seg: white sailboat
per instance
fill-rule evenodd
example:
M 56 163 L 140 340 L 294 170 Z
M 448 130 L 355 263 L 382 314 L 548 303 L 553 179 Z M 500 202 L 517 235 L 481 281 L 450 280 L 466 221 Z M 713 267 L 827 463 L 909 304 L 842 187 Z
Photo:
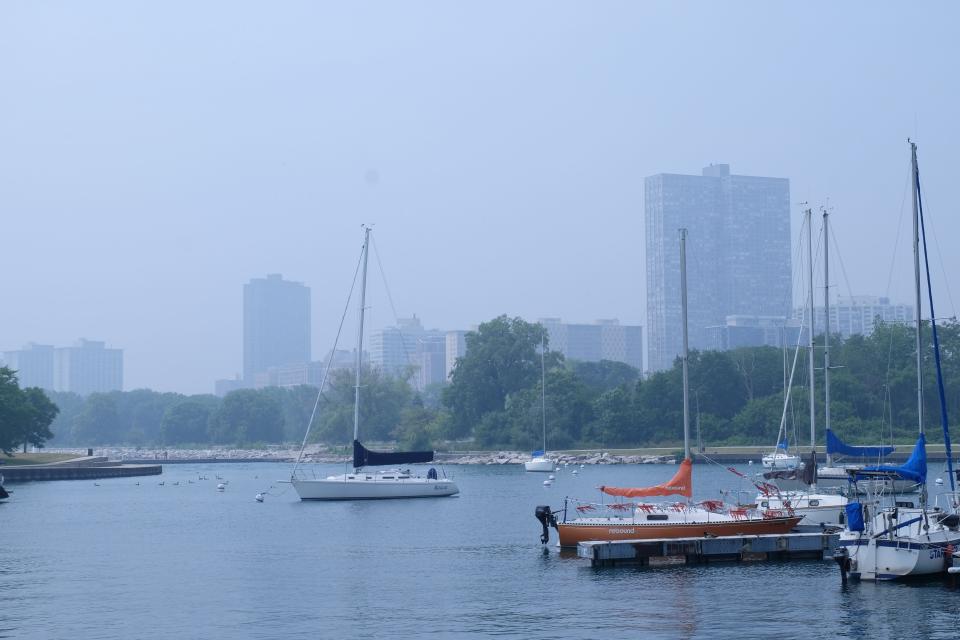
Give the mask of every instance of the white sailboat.
M 958 497 L 955 487 L 937 334 L 926 247 L 916 150 L 916 145 L 910 141 L 914 226 L 914 265 L 916 304 L 916 354 L 918 417 L 919 436 L 910 459 L 902 466 L 877 465 L 849 472 L 854 483 L 866 478 L 869 487 L 881 487 L 876 493 L 872 488 L 865 499 L 847 505 L 847 528 L 840 534 L 839 547 L 835 557 L 846 580 L 847 571 L 852 578 L 864 580 L 886 580 L 944 572 L 952 551 L 960 546 L 960 518 L 957 513 Z M 923 237 L 928 294 L 941 414 L 951 491 L 938 497 L 933 506 L 929 506 L 926 488 L 926 460 L 923 403 L 921 331 L 922 325 L 920 253 L 921 232 Z M 882 485 L 872 485 L 870 479 L 890 476 L 903 478 L 920 484 L 919 505 L 886 496 Z
M 803 517 L 796 527 L 801 530 L 812 530 L 839 526 L 848 499 L 838 493 L 826 493 L 818 490 L 817 482 L 818 472 L 815 449 L 816 440 L 815 401 L 814 387 L 815 373 L 813 343 L 813 284 L 812 211 L 808 208 L 805 213 L 808 235 L 808 257 L 809 313 L 808 350 L 810 445 L 811 451 L 808 460 L 797 475 L 801 484 L 809 486 L 806 490 L 774 491 L 767 489 L 761 492 L 756 499 L 758 507 L 767 509 L 784 510 Z M 829 378 L 825 376 L 825 401 L 829 405 Z M 781 427 L 782 433 L 786 412 L 786 402 Z M 824 212 L 824 229 L 826 233 L 826 212 Z M 829 277 L 825 267 L 825 280 Z M 791 382 L 794 373 L 791 369 Z M 825 413 L 829 417 L 829 408 Z M 764 483 L 763 487 L 770 487 Z
M 367 268 L 371 228 L 366 227 L 362 252 L 362 272 L 358 335 L 356 351 L 356 377 L 354 403 L 353 472 L 319 478 L 297 474 L 311 425 L 308 425 L 299 457 L 291 477 L 291 483 L 301 500 L 349 500 L 436 497 L 450 496 L 459 493 L 458 484 L 445 477 L 439 477 L 435 469 L 431 468 L 425 476 L 416 475 L 408 469 L 395 468 L 373 472 L 364 470 L 369 466 L 390 466 L 432 462 L 434 455 L 433 451 L 381 452 L 368 450 L 359 440 L 360 375 L 361 371 Z
M 546 440 L 545 385 L 546 381 L 545 374 L 545 341 L 542 337 L 541 351 L 542 387 L 542 405 L 541 410 L 542 416 L 543 438 L 543 449 L 533 452 L 532 459 L 524 463 L 525 470 L 529 472 L 554 472 L 556 467 L 555 461 L 546 456 Z

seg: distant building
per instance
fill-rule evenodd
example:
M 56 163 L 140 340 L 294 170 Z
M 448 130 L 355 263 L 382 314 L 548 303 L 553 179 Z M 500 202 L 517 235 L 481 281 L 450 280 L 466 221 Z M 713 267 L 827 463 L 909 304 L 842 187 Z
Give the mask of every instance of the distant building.
M 300 365 L 311 361 L 310 289 L 299 282 L 284 281 L 280 274 L 270 274 L 265 278 L 255 278 L 244 286 L 243 332 L 244 336 L 243 369 L 243 379 L 249 385 L 256 384 L 258 374 L 267 375 L 268 368 L 286 365 Z
M 807 341 L 807 332 L 805 327 L 802 332 L 799 323 L 777 316 L 758 316 L 732 315 L 726 317 L 725 324 L 707 328 L 708 342 L 704 349 L 725 351 L 745 347 L 771 346 L 776 348 L 795 346 L 799 343 L 805 345 Z
M 430 384 L 444 382 L 446 366 L 446 335 L 444 331 L 424 329 L 420 320 L 415 315 L 411 318 L 399 318 L 396 326 L 388 327 L 371 334 L 369 344 L 370 364 L 389 376 L 403 377 L 410 373 L 408 380 L 420 391 Z
M 542 318 L 537 321 L 547 329 L 549 336 L 549 349 L 561 352 L 568 359 L 592 362 L 607 360 L 622 362 L 641 370 L 643 348 L 642 327 L 638 325 L 620 325 L 618 319 L 598 320 L 593 324 L 564 323 L 558 318 Z
M 669 368 L 682 349 L 679 236 L 679 228 L 687 228 L 687 262 L 689 343 L 691 348 L 707 348 L 711 342 L 709 327 L 723 326 L 728 315 L 789 317 L 791 311 L 792 287 L 789 180 L 781 178 L 731 175 L 729 165 L 719 164 L 704 168 L 701 175 L 659 174 L 645 178 L 645 201 L 648 367 L 652 372 Z
M 831 334 L 839 334 L 845 338 L 854 335 L 870 335 L 879 321 L 890 323 L 910 323 L 914 321 L 914 310 L 911 305 L 893 304 L 887 297 L 867 296 L 842 296 L 830 304 L 830 324 Z M 824 329 L 824 315 L 823 306 L 815 308 L 814 318 L 815 334 L 821 334 Z M 794 320 L 799 320 L 805 313 L 804 309 L 798 308 L 793 311 Z
M 436 332 L 431 334 L 422 336 L 418 339 L 417 346 L 418 369 L 416 383 L 417 389 L 421 391 L 432 384 L 443 384 L 446 380 L 446 334 Z
M 17 371 L 18 382 L 21 388 L 37 387 L 47 390 L 54 390 L 54 347 L 50 345 L 43 345 L 30 343 L 20 350 L 3 352 L 3 359 L 8 367 Z
M 445 374 L 448 381 L 455 367 L 457 358 L 463 357 L 466 353 L 466 342 L 465 338 L 467 331 L 458 330 L 447 331 L 445 337 Z
M 247 387 L 243 379 L 238 375 L 233 379 L 220 379 L 215 381 L 214 386 L 214 392 L 216 396 L 223 397 L 230 393 Z
M 54 390 L 87 395 L 93 393 L 123 390 L 123 350 L 107 348 L 103 342 L 80 339 L 74 347 L 54 348 Z

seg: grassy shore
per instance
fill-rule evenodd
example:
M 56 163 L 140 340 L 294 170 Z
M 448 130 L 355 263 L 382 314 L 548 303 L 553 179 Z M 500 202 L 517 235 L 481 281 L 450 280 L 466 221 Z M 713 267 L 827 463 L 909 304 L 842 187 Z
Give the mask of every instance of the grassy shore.
M 47 464 L 77 458 L 77 454 L 51 453 L 39 453 L 16 453 L 10 456 L 0 453 L 0 473 L 3 466 Z

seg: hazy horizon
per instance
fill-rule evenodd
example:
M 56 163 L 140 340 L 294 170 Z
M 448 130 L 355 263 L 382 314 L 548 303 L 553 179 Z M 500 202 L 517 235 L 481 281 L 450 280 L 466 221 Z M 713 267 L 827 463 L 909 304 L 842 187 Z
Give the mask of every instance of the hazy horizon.
M 275 272 L 311 287 L 314 359 L 331 349 L 362 240 L 361 224 L 371 222 L 398 316 L 418 315 L 427 328 L 464 329 L 501 314 L 579 322 L 611 317 L 646 328 L 642 178 L 658 173 L 698 174 L 709 163 L 730 163 L 732 173 L 790 179 L 794 246 L 800 232 L 801 202 L 829 206 L 840 254 L 831 256 L 832 284 L 837 295 L 879 295 L 912 305 L 907 136 L 918 142 L 931 254 L 939 317 L 956 315 L 947 274 L 957 272 L 960 258 L 947 250 L 960 225 L 949 206 L 958 145 L 956 5 L 706 3 L 386 3 L 238 2 L 135 4 L 107 0 L 93 3 L 3 3 L 0 9 L 0 206 L 7 271 L 0 294 L 0 352 L 32 342 L 67 346 L 82 336 L 124 350 L 124 387 L 203 394 L 242 369 L 242 288 L 251 279 Z M 370 330 L 393 324 L 394 316 L 372 263 Z M 352 310 L 340 346 L 353 347 Z

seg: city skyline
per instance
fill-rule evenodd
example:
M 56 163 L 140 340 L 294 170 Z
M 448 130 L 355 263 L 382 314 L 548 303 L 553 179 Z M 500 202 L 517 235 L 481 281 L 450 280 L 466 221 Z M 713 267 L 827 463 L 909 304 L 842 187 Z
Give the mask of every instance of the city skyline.
M 333 345 L 362 239 L 360 223 L 373 223 L 396 314 L 384 296 L 372 305 L 372 327 L 415 312 L 439 327 L 465 327 L 503 314 L 533 319 L 554 316 L 581 323 L 609 316 L 644 327 L 647 323 L 643 178 L 658 173 L 692 174 L 711 162 L 729 163 L 737 173 L 790 179 L 791 247 L 797 247 L 803 207 L 828 206 L 839 251 L 830 255 L 835 284 L 842 293 L 911 300 L 906 137 L 917 141 L 931 247 L 934 289 L 949 292 L 949 274 L 960 271 L 960 257 L 944 249 L 960 232 L 960 218 L 950 210 L 960 129 L 953 64 L 960 48 L 952 31 L 960 12 L 957 5 L 618 3 L 597 7 L 550 3 L 473 5 L 381 4 L 374 11 L 348 4 L 197 6 L 187 22 L 174 11 L 135 11 L 111 0 L 91 5 L 4 4 L 0 11 L 0 76 L 13 99 L 0 101 L 0 200 L 6 263 L 17 267 L 0 285 L 0 349 L 15 349 L 28 341 L 64 345 L 79 335 L 95 336 L 125 348 L 125 387 L 207 392 L 211 381 L 242 371 L 241 284 L 254 274 L 278 273 L 312 287 L 311 322 L 316 357 Z M 939 316 L 956 316 L 952 298 L 945 294 Z M 904 39 L 904 24 L 924 37 Z

